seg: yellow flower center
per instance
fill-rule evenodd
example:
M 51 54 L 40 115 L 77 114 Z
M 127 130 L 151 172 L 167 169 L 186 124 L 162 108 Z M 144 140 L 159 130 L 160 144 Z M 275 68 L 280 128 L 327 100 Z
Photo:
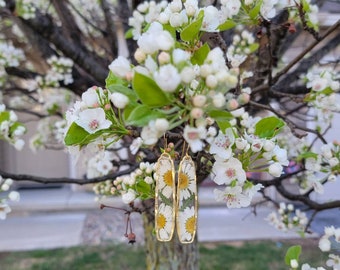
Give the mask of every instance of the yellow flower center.
M 165 172 L 163 176 L 164 181 L 167 186 L 172 186 L 173 184 L 173 177 L 172 170 L 169 170 Z
M 166 217 L 162 214 L 158 214 L 157 217 L 157 228 L 160 229 L 164 229 L 166 224 Z
M 186 174 L 181 172 L 178 177 L 179 177 L 179 188 L 182 190 L 188 188 L 189 184 L 189 178 Z
M 187 219 L 185 224 L 185 228 L 188 233 L 193 234 L 195 232 L 196 228 L 196 220 L 195 216 L 193 216 Z

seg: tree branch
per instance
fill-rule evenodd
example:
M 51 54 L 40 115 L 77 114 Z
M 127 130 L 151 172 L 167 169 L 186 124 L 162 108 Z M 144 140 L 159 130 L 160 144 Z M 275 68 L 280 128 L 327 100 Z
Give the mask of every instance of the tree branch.
M 107 38 L 109 43 L 112 54 L 114 57 L 117 56 L 117 50 L 118 52 L 117 43 L 118 45 L 117 37 L 115 31 L 115 25 L 112 19 L 114 15 L 112 13 L 110 10 L 110 6 L 112 6 L 106 1 L 108 0 L 101 0 L 101 6 L 104 14 L 106 25 Z
M 26 24 L 36 32 L 39 33 L 50 42 L 54 44 L 65 56 L 71 58 L 74 62 L 78 64 L 86 71 L 91 75 L 99 82 L 101 87 L 103 85 L 108 73 L 107 66 L 109 63 L 107 60 L 99 57 L 92 52 L 85 48 L 80 48 L 75 45 L 68 40 L 64 38 L 60 27 L 55 26 L 52 20 L 51 16 L 37 13 L 35 18 L 27 20 L 22 19 Z
M 329 28 L 319 40 L 316 40 L 311 44 L 294 59 L 284 68 L 273 77 L 272 82 L 275 83 L 284 75 L 294 66 L 304 58 L 307 53 L 308 53 L 323 40 L 336 30 L 340 25 L 340 20 L 338 20 L 333 26 Z M 338 41 L 339 40 L 339 36 L 340 34 L 339 34 L 335 37 L 337 40 Z M 292 78 L 292 75 L 288 74 L 289 78 Z
M 118 177 L 121 176 L 126 175 L 132 172 L 137 168 L 138 168 L 139 164 L 135 164 L 128 169 L 109 174 L 104 176 L 86 179 L 85 179 L 62 177 L 57 178 L 53 177 L 43 177 L 34 175 L 24 174 L 16 174 L 7 172 L 0 169 L 0 175 L 4 178 L 10 178 L 15 181 L 31 181 L 39 183 L 48 184 L 63 184 L 61 183 L 74 184 L 83 185 L 87 184 L 103 182 L 107 180 L 113 180 Z

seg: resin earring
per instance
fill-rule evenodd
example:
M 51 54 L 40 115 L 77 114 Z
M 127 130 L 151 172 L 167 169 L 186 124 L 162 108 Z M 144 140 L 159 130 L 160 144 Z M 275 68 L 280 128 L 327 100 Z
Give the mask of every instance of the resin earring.
M 171 240 L 174 232 L 175 224 L 175 216 L 176 208 L 175 191 L 176 193 L 175 184 L 175 170 L 173 161 L 171 157 L 168 153 L 163 153 L 159 158 L 156 164 L 155 171 L 155 178 L 156 182 L 155 193 L 155 229 L 157 240 L 165 242 Z
M 198 209 L 197 198 L 197 190 L 196 173 L 195 164 L 190 156 L 186 153 L 180 163 L 178 171 L 177 198 L 176 221 L 177 231 L 180 243 L 190 243 L 194 241 L 195 236 L 197 228 L 197 213 Z

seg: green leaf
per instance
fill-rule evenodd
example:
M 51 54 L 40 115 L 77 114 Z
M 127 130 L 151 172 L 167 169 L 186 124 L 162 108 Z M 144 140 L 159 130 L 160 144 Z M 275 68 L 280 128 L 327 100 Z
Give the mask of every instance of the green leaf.
M 223 134 L 226 129 L 231 127 L 231 125 L 229 121 L 216 121 L 217 124 L 222 132 L 223 132 Z
M 257 2 L 254 8 L 251 9 L 248 14 L 249 14 L 249 17 L 253 20 L 257 18 L 259 14 L 261 6 L 263 1 L 261 0 Z
M 262 119 L 255 125 L 255 130 L 254 134 L 261 138 L 265 138 L 269 139 L 273 137 L 277 134 L 278 134 L 280 130 L 284 127 L 285 123 L 280 119 L 274 116 L 270 116 Z
M 197 20 L 194 21 L 183 29 L 183 30 L 180 34 L 181 40 L 188 42 L 199 39 L 198 38 L 198 35 L 199 33 L 203 22 L 204 12 L 202 9 L 198 15 L 198 16 Z
M 11 135 L 17 128 L 21 126 L 25 128 L 25 133 L 27 132 L 27 128 L 23 124 L 19 122 L 17 122 L 13 123 L 10 127 L 10 130 L 9 131 Z
M 300 161 L 304 159 L 311 158 L 317 159 L 318 156 L 319 155 L 313 152 L 305 152 L 303 153 L 299 155 L 298 154 L 297 161 Z
M 291 246 L 287 251 L 285 257 L 285 262 L 289 267 L 290 265 L 291 260 L 296 259 L 294 260 L 299 261 L 299 257 L 301 253 L 301 246 L 299 245 L 294 245 L 296 246 Z
M 67 132 L 65 137 L 64 141 L 67 146 L 76 145 L 78 145 L 82 143 L 86 138 L 89 134 L 89 133 L 79 126 L 74 122 L 73 122 Z
M 0 123 L 7 120 L 7 122 L 10 118 L 10 113 L 8 111 L 4 111 L 0 113 Z
M 139 105 L 134 108 L 130 113 L 127 119 L 126 120 L 126 124 L 128 125 L 139 126 L 141 127 L 146 125 L 152 120 L 154 120 L 158 118 L 164 118 L 164 114 L 160 113 L 159 111 L 150 109 L 151 108 L 145 105 Z
M 259 47 L 259 43 L 254 43 L 249 46 L 250 53 L 252 53 L 256 51 Z
M 209 112 L 208 115 L 215 120 L 220 129 L 220 130 L 224 132 L 226 129 L 231 127 L 230 120 L 234 119 L 234 117 L 230 112 L 226 111 L 213 110 Z
M 151 107 L 159 107 L 167 105 L 171 102 L 170 101 L 167 96 L 162 90 L 155 82 L 155 81 L 148 77 L 142 74 L 136 72 L 133 79 L 133 88 L 138 96 L 142 103 Z
M 159 192 L 158 195 L 162 202 L 163 203 L 166 205 L 170 206 L 171 208 L 173 205 L 173 201 L 165 196 L 162 192 Z
M 117 92 L 123 94 L 128 97 L 130 101 L 137 101 L 138 98 L 135 92 L 130 88 L 123 85 L 117 84 L 112 84 L 106 88 L 112 93 Z
M 210 48 L 208 44 L 206 42 L 204 45 L 199 48 L 199 49 L 194 52 L 192 58 L 191 56 L 191 60 L 192 64 L 196 64 L 201 65 L 203 64 L 207 56 L 210 51 Z
M 306 0 L 302 0 L 301 3 L 302 3 L 303 11 L 307 13 L 309 13 L 311 10 L 310 5 Z
M 168 31 L 174 39 L 175 41 L 176 39 L 176 29 L 173 27 L 168 23 L 169 24 L 163 24 L 163 30 Z
M 125 39 L 129 39 L 133 37 L 133 32 L 132 34 L 133 28 L 130 28 L 125 34 Z
M 110 71 L 108 75 L 108 76 L 105 81 L 106 85 L 106 88 L 108 88 L 112 85 L 122 85 L 127 86 L 128 84 L 129 83 L 125 80 L 117 76 L 113 73 Z
M 320 94 L 329 95 L 335 92 L 330 88 L 332 87 L 328 87 L 323 90 L 318 93 Z
M 138 193 L 146 195 L 146 197 L 150 197 L 149 196 L 151 192 L 151 186 L 144 181 L 139 181 L 136 185 L 136 190 Z
M 229 19 L 230 20 L 226 20 L 225 22 L 218 26 L 218 30 L 223 31 L 225 31 L 233 28 L 237 25 L 234 21 Z
M 228 121 L 234 119 L 234 117 L 231 113 L 227 111 L 213 110 L 208 113 L 208 114 L 210 117 L 217 121 Z

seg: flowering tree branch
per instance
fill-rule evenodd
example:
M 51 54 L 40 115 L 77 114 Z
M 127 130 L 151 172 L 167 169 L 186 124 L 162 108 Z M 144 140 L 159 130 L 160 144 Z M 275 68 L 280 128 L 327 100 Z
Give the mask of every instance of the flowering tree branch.
M 91 178 L 88 179 L 63 177 L 43 177 L 34 175 L 24 174 L 16 174 L 7 172 L 0 169 L 0 175 L 4 178 L 9 178 L 16 181 L 20 182 L 21 181 L 31 181 L 44 184 L 63 184 L 65 183 L 83 185 L 88 184 L 99 183 L 107 180 L 111 180 L 116 178 L 120 176 L 128 174 L 134 171 L 139 165 L 140 164 L 136 164 L 127 169 L 109 174 L 104 176 Z

